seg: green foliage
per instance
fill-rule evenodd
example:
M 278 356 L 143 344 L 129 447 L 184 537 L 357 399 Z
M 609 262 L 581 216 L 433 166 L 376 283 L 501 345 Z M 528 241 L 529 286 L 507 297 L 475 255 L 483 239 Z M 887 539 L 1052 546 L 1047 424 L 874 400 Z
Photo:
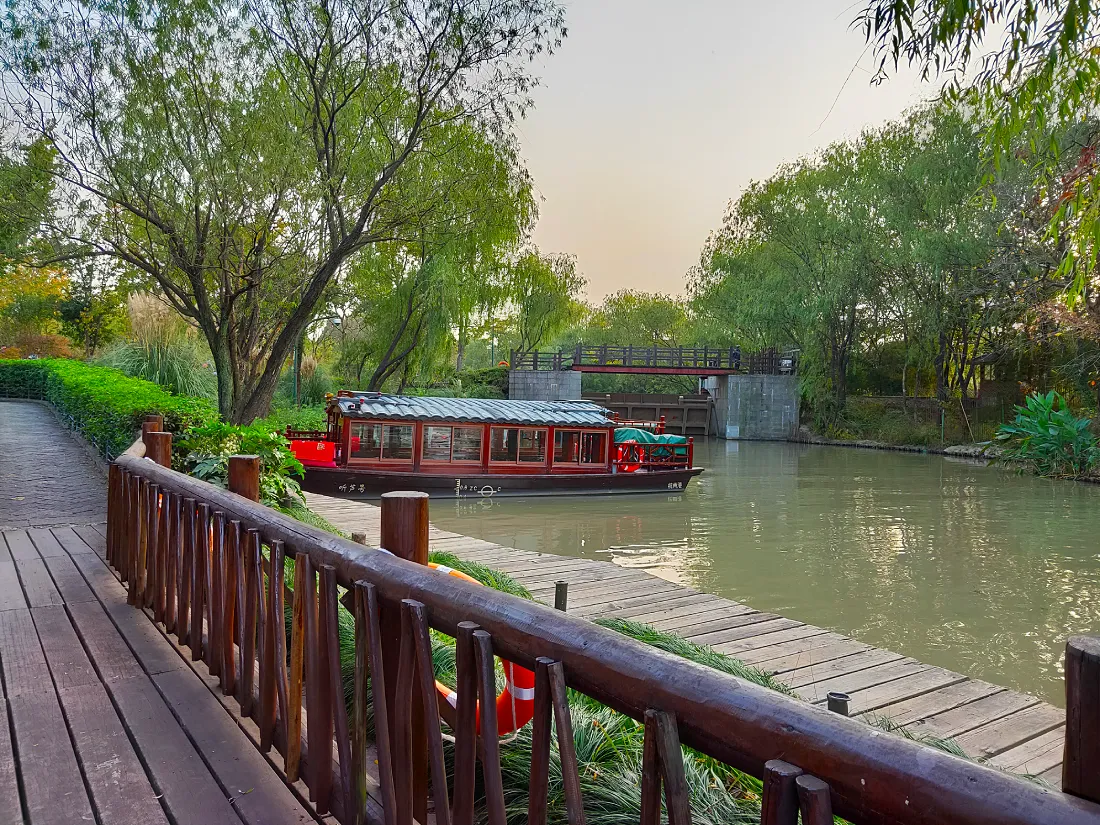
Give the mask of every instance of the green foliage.
M 228 487 L 228 466 L 230 455 L 255 455 L 260 457 L 260 501 L 269 506 L 293 505 L 301 501 L 301 487 L 291 476 L 304 476 L 304 467 L 290 451 L 290 445 L 285 436 L 259 424 L 244 426 L 215 422 L 188 430 L 174 445 L 173 462 L 179 470 L 224 488 Z
M 1100 456 L 1096 439 L 1089 430 L 1091 419 L 1075 417 L 1060 394 L 1051 391 L 1045 394 L 1033 393 L 1027 397 L 1024 406 L 1016 406 L 1016 419 L 999 427 L 996 440 L 1001 449 L 1001 458 L 1006 461 L 1020 462 L 1042 476 L 1075 478 L 1088 474 Z
M 324 431 L 327 425 L 325 405 L 304 406 L 300 407 L 279 405 L 274 407 L 269 415 L 264 418 L 255 420 L 254 425 L 263 427 L 270 431 L 281 433 L 285 432 L 288 427 L 293 430 L 305 430 Z
M 509 279 L 509 294 L 517 309 L 517 347 L 522 352 L 529 352 L 549 343 L 558 333 L 583 316 L 584 306 L 579 299 L 586 284 L 584 277 L 577 272 L 575 259 L 565 255 L 543 255 L 535 250 L 524 255 L 512 266 Z
M 111 457 L 117 456 L 133 443 L 146 414 L 164 415 L 166 430 L 177 433 L 215 421 L 218 414 L 206 399 L 173 396 L 156 384 L 129 377 L 116 370 L 65 359 L 44 359 L 30 361 L 0 361 L 0 396 L 44 399 L 50 402 L 79 429 L 88 440 Z
M 604 298 L 604 303 L 592 312 L 584 325 L 571 333 L 571 337 L 586 344 L 598 344 L 671 347 L 691 343 L 693 332 L 691 328 L 688 304 L 683 301 L 661 293 L 649 293 L 632 290 L 621 290 Z
M 329 370 L 312 358 L 302 358 L 299 391 L 299 403 L 304 407 L 324 407 L 326 394 L 335 392 L 340 388 Z M 295 407 L 294 388 L 294 372 L 292 367 L 285 371 L 280 378 L 278 387 L 272 408 L 291 408 Z
M 1085 123 L 1085 133 L 1067 141 L 1066 133 L 1078 129 L 1095 114 L 1100 94 L 1100 58 L 1095 47 L 1100 23 L 1094 3 L 1075 0 L 869 0 L 858 21 L 879 60 L 879 80 L 905 62 L 916 68 L 927 78 L 942 74 L 947 99 L 962 99 L 982 117 L 985 154 L 995 169 L 1024 157 L 1031 168 L 1034 189 L 1052 240 L 1057 240 L 1059 280 L 1069 282 L 1068 301 L 1077 305 L 1095 285 L 1100 233 L 1100 182 L 1093 138 L 1094 124 Z
M 205 335 L 216 368 L 220 412 L 225 420 L 243 424 L 267 412 L 280 371 L 330 287 L 365 249 L 391 238 L 413 239 L 435 222 L 458 226 L 477 189 L 456 195 L 473 173 L 469 152 L 471 134 L 507 146 L 515 142 L 514 122 L 528 106 L 538 57 L 553 51 L 564 36 L 564 10 L 552 0 L 505 0 L 462 4 L 461 10 L 439 0 L 384 4 L 365 13 L 355 1 L 250 4 L 245 0 L 153 5 L 74 0 L 61 11 L 52 0 L 14 0 L 6 5 L 0 55 L 11 80 L 4 120 L 63 156 L 66 210 L 52 222 L 74 241 L 65 252 L 116 259 L 158 290 Z

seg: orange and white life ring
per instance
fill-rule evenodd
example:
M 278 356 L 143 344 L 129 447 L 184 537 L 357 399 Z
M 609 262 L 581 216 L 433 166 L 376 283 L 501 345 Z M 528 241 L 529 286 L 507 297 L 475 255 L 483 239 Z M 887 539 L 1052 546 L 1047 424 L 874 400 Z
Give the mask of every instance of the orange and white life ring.
M 535 677 L 533 672 L 510 662 L 502 660 L 506 681 L 505 687 L 496 700 L 498 736 L 507 735 L 522 728 L 533 718 L 534 712 Z M 467 574 L 444 565 L 429 563 L 429 567 L 435 570 L 465 581 L 480 584 L 477 580 Z M 436 688 L 441 697 L 453 708 L 457 708 L 457 692 L 436 680 Z M 477 729 L 480 734 L 480 712 L 477 714 Z

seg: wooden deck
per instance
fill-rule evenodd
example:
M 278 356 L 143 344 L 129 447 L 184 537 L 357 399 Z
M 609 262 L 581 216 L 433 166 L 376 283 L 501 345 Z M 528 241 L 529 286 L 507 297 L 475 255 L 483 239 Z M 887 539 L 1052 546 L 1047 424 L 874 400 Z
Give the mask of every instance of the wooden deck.
M 234 717 L 212 690 L 210 677 L 202 675 L 141 611 L 126 604 L 126 592 L 104 560 L 105 478 L 42 405 L 6 401 L 0 404 L 0 494 L 0 692 L 5 712 L 0 729 L 0 823 L 130 825 L 229 825 L 316 822 L 315 816 L 252 743 L 247 722 Z M 30 463 L 24 450 L 29 442 L 43 447 L 50 459 Z
M 465 560 L 477 561 L 512 575 L 543 602 L 552 605 L 556 580 L 569 582 L 569 612 L 589 618 L 620 617 L 644 622 L 714 648 L 775 675 L 808 701 L 824 705 L 828 691 L 841 691 L 851 695 L 851 713 L 885 716 L 915 734 L 952 738 L 967 753 L 1013 772 L 1031 774 L 1060 788 L 1065 722 L 1064 711 L 1031 696 L 923 663 L 891 651 L 875 648 L 852 638 L 663 580 L 640 570 L 619 567 L 614 564 L 518 550 L 431 527 L 430 549 L 451 552 Z M 365 533 L 369 544 L 379 542 L 380 509 L 372 504 L 307 494 L 309 506 L 344 531 Z

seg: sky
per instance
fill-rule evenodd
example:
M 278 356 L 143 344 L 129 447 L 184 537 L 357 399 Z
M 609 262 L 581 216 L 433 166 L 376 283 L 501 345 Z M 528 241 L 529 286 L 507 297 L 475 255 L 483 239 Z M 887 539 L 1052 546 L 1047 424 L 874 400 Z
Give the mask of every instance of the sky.
M 769 177 L 780 164 L 893 119 L 937 91 L 938 86 L 920 83 L 914 72 L 905 71 L 880 85 L 870 85 L 874 64 L 861 32 L 850 27 L 864 0 L 785 0 L 767 3 L 734 0 L 575 0 L 566 3 L 568 36 L 558 51 L 541 62 L 541 85 L 533 92 L 534 109 L 518 127 L 521 149 L 540 199 L 540 219 L 533 237 L 542 251 L 572 253 L 588 282 L 587 297 L 595 302 L 622 288 L 683 294 L 687 270 L 696 263 L 708 233 L 720 227 L 729 200 L 736 199 L 750 181 Z

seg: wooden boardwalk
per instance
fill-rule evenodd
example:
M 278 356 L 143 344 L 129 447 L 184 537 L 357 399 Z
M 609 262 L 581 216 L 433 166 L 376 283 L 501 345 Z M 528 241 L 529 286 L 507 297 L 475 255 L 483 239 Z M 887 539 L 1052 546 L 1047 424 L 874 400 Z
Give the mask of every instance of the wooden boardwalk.
M 872 714 L 888 718 L 915 734 L 951 738 L 968 754 L 1014 772 L 1034 775 L 1060 788 L 1065 722 L 1064 711 L 1031 696 L 923 663 L 891 651 L 875 648 L 852 638 L 663 580 L 640 570 L 624 568 L 608 563 L 518 550 L 431 527 L 430 549 L 451 552 L 465 560 L 479 562 L 512 575 L 543 602 L 552 605 L 556 580 L 569 582 L 569 612 L 589 618 L 618 617 L 644 622 L 714 648 L 775 675 L 807 701 L 824 705 L 828 691 L 843 691 L 851 696 L 851 714 Z M 379 542 L 380 509 L 372 504 L 307 494 L 309 506 L 345 532 L 366 532 L 368 545 Z
M 212 690 L 213 683 L 188 661 L 143 612 L 127 604 L 125 590 L 104 560 L 105 478 L 44 407 L 33 403 L 1 402 L 0 411 L 0 525 L 19 527 L 0 531 L 0 695 L 5 713 L 0 728 L 0 823 L 130 825 L 293 825 L 317 820 L 254 745 L 245 723 L 233 716 Z M 27 444 L 42 446 L 49 460 L 28 461 Z

